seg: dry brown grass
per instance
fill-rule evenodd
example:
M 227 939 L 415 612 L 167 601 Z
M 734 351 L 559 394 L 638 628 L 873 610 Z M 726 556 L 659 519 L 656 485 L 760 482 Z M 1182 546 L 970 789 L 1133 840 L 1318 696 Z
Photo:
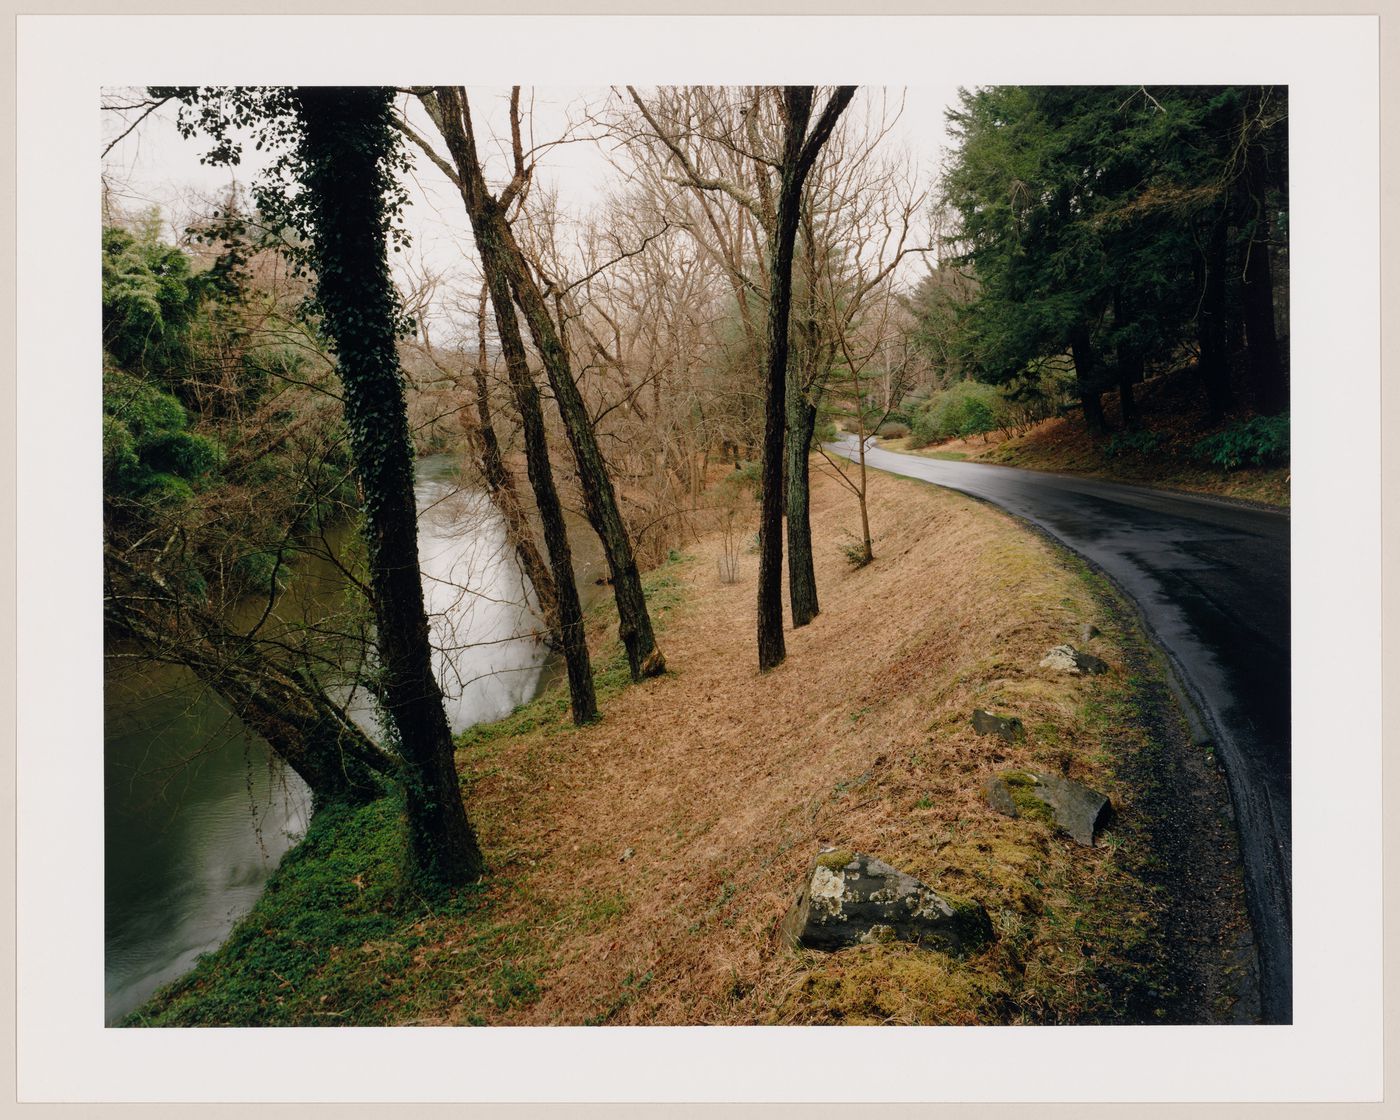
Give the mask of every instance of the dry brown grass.
M 859 571 L 848 568 L 838 544 L 858 524 L 855 504 L 831 478 L 814 479 L 813 504 L 821 614 L 810 626 L 788 634 L 788 661 L 767 675 L 757 672 L 753 626 L 757 557 L 742 553 L 737 583 L 719 582 L 719 536 L 704 539 L 667 571 L 683 584 L 683 604 L 671 613 L 661 640 L 671 673 L 608 698 L 602 722 L 582 731 L 551 724 L 462 754 L 471 803 L 493 870 L 511 886 L 493 895 L 496 921 L 527 925 L 545 945 L 538 997 L 489 1020 L 516 1023 L 986 1022 L 1112 1017 L 1118 994 L 1104 972 L 1140 949 L 1153 890 L 1129 875 L 1114 843 L 1092 850 L 1077 847 L 1038 822 L 1000 818 L 980 798 L 982 779 L 1008 765 L 1057 769 L 1108 792 L 1120 814 L 1131 814 L 1134 791 L 1116 780 L 1101 739 L 1103 702 L 1123 690 L 1119 649 L 1091 585 L 1048 544 L 990 508 L 916 482 L 875 474 L 869 488 L 876 561 Z M 828 843 L 869 852 L 940 888 L 984 902 L 1000 935 L 993 950 L 962 963 L 900 945 L 827 954 L 791 951 L 774 936 L 812 854 Z M 1093 650 L 1121 671 L 1093 681 L 1054 676 L 1036 666 L 1048 646 L 1070 639 L 1082 621 L 1104 629 Z M 974 706 L 1018 714 L 1030 733 L 1021 745 L 975 735 L 967 721 Z M 477 1004 L 465 994 L 452 1018 L 466 1018 Z

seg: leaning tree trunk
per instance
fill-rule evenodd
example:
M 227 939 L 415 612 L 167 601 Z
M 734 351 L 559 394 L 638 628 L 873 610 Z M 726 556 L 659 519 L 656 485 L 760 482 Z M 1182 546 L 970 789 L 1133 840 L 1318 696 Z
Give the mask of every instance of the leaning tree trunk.
M 392 124 L 393 90 L 380 87 L 306 87 L 296 90 L 295 100 L 303 131 L 301 144 L 323 327 L 337 358 L 352 454 L 364 497 L 365 529 L 384 703 L 405 763 L 403 774 L 411 851 L 418 871 L 433 881 L 456 885 L 480 878 L 483 858 L 464 808 L 441 691 L 434 676 L 419 565 L 411 447 L 402 373 L 396 351 L 397 299 L 388 269 L 386 195 L 394 187 L 388 165 L 396 139 Z
M 487 190 L 475 148 L 469 109 L 464 93 L 456 87 L 438 87 L 434 103 L 428 105 L 451 153 L 483 262 L 489 252 L 496 272 L 507 280 L 514 299 L 524 313 L 536 349 L 542 361 L 574 456 L 589 519 L 605 549 L 619 615 L 619 630 L 634 681 L 665 672 L 665 660 L 657 646 L 629 536 L 590 419 L 547 304 L 512 233 L 503 209 Z
M 292 667 L 281 665 L 256 641 L 226 628 L 219 620 L 167 593 L 160 580 L 141 575 L 121 559 L 108 555 L 108 593 L 103 613 L 109 636 L 134 643 L 152 661 L 182 666 L 223 699 L 229 709 L 304 781 L 312 793 L 314 810 L 336 801 L 362 802 L 383 794 L 382 779 L 396 774 L 398 761 L 373 743 L 316 681 Z M 120 582 L 127 590 L 114 590 Z
M 539 550 L 512 473 L 505 463 L 495 431 L 486 372 L 488 367 L 485 312 L 488 289 L 483 286 L 478 316 L 479 328 L 478 360 L 473 370 L 477 423 L 463 422 L 477 448 L 481 471 L 494 504 L 505 520 L 507 536 L 514 548 L 522 570 L 534 590 L 537 603 L 557 648 L 563 648 L 556 583 Z
M 501 250 L 487 212 L 496 205 L 494 198 L 480 203 L 483 219 L 472 221 L 495 315 L 499 340 L 506 364 L 512 395 L 523 425 L 528 475 L 534 493 L 550 561 L 558 621 L 558 635 L 565 662 L 573 722 L 579 726 L 593 721 L 598 715 L 595 687 L 565 519 L 554 480 L 539 389 L 529 368 L 507 276 L 501 261 Z

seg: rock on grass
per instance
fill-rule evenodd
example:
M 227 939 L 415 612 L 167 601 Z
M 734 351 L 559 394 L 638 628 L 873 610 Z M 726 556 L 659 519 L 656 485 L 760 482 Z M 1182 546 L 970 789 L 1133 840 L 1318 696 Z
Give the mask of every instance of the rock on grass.
M 829 849 L 819 854 L 810 865 L 803 889 L 781 925 L 783 937 L 791 945 L 831 951 L 854 945 L 901 941 L 959 956 L 984 946 L 994 938 L 990 921 L 981 904 L 940 894 L 918 880 L 873 857 L 849 851 Z
M 1105 820 L 1111 808 L 1107 797 L 1081 784 L 1059 776 L 1014 770 L 992 776 L 985 785 L 986 798 L 991 807 L 1008 816 L 1040 819 L 1057 826 L 1082 845 L 1093 846 L 1095 831 Z
M 1078 675 L 1097 675 L 1107 671 L 1108 665 L 1102 660 L 1094 656 L 1077 650 L 1071 645 L 1066 643 L 1052 647 L 1039 663 L 1040 667 Z

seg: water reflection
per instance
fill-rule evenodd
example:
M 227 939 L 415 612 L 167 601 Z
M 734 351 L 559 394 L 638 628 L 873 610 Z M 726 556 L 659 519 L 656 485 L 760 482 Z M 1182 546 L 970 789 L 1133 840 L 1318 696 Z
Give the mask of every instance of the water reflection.
M 219 699 L 185 670 L 117 659 L 108 662 L 105 683 L 106 1019 L 112 1023 L 191 967 L 199 955 L 216 947 L 257 898 L 269 873 L 307 827 L 309 798 L 305 786 Z M 441 456 L 419 461 L 415 489 L 420 512 L 419 549 L 436 666 L 454 732 L 480 721 L 498 718 L 534 695 L 549 654 L 527 588 L 498 515 L 483 495 L 457 486 L 453 459 Z M 287 596 L 287 611 L 304 620 L 341 609 L 346 582 L 332 563 L 303 563 Z M 348 697 L 354 715 L 372 731 L 376 718 L 362 695 Z

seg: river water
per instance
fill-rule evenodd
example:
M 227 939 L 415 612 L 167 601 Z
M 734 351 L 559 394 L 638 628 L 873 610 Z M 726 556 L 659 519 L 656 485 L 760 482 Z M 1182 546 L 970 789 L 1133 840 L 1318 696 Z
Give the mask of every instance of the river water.
M 281 857 L 307 830 L 309 799 L 305 785 L 208 690 L 181 668 L 109 660 L 105 677 L 105 1014 L 108 1024 L 120 1018 L 221 943 L 237 919 L 251 908 Z M 527 589 L 499 516 L 483 494 L 458 486 L 452 456 L 420 459 L 416 475 L 420 559 L 437 669 L 453 731 L 502 716 L 533 696 L 550 665 Z M 297 572 L 288 590 L 303 610 L 319 601 L 331 604 L 344 589 L 330 564 Z M 575 554 L 581 594 L 593 591 L 601 562 L 589 534 L 576 533 Z M 373 732 L 374 713 L 350 699 L 352 713 Z

